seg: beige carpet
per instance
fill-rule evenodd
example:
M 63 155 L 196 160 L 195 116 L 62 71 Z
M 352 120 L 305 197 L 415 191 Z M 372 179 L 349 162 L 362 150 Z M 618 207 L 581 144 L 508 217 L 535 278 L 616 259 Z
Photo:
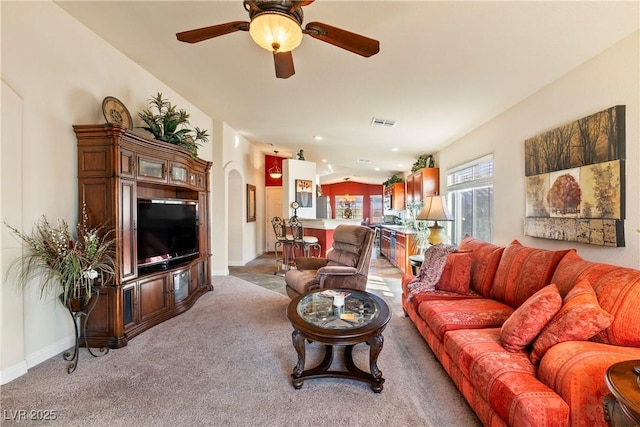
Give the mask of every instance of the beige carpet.
M 66 374 L 66 363 L 60 355 L 33 368 L 25 375 L 0 388 L 1 425 L 14 425 L 10 416 L 18 411 L 46 410 L 55 411 L 57 420 L 49 422 L 21 422 L 20 425 L 93 426 L 287 426 L 479 426 L 479 422 L 408 319 L 395 312 L 384 334 L 385 344 L 377 363 L 386 380 L 382 393 L 374 394 L 367 384 L 348 380 L 330 379 L 308 380 L 299 391 L 290 386 L 290 373 L 297 360 L 291 341 L 291 327 L 285 313 L 289 299 L 277 293 L 230 276 L 214 278 L 215 290 L 202 297 L 191 310 L 144 333 L 132 340 L 128 346 L 100 358 L 92 358 L 83 348 L 78 368 L 74 374 Z M 367 367 L 368 349 L 365 344 L 355 347 L 354 357 L 358 366 Z M 309 364 L 321 359 L 320 346 L 311 343 L 307 347 Z

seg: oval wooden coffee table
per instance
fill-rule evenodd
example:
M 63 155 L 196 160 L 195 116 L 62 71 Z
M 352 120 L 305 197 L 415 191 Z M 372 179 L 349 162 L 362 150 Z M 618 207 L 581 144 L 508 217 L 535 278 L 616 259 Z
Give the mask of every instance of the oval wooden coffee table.
M 318 290 L 302 295 L 291 301 L 287 310 L 287 315 L 293 326 L 292 341 L 298 355 L 298 362 L 292 372 L 292 383 L 295 389 L 301 388 L 305 380 L 319 378 L 345 378 L 369 383 L 375 393 L 382 392 L 384 379 L 377 365 L 377 359 L 383 347 L 383 331 L 390 319 L 391 313 L 387 304 L 379 297 L 368 292 L 342 289 Z M 305 370 L 305 344 L 306 340 L 326 345 L 324 359 L 315 367 Z M 353 347 L 360 343 L 368 343 L 370 347 L 369 372 L 363 371 L 355 365 L 352 355 Z M 344 364 L 347 370 L 330 370 L 335 349 L 339 346 L 344 346 Z M 337 293 L 349 294 L 345 297 L 343 308 L 333 307 L 333 295 Z

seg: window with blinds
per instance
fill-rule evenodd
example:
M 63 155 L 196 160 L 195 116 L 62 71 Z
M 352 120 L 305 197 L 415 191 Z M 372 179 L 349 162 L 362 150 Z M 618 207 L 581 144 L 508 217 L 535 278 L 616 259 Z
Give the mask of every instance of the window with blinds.
M 453 223 L 449 224 L 449 234 L 454 244 L 458 244 L 466 233 L 476 238 L 491 242 L 493 235 L 493 155 L 489 155 L 447 171 L 447 193 L 449 206 L 455 219 Z

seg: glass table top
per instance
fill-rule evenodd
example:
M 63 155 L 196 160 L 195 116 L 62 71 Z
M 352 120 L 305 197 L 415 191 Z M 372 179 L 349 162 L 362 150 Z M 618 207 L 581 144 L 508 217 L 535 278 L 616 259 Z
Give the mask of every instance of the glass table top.
M 297 313 L 305 322 L 327 329 L 355 329 L 369 324 L 379 316 L 380 308 L 376 300 L 367 293 L 353 290 L 343 290 L 334 289 L 315 291 L 304 296 L 297 305 Z M 344 300 L 342 306 L 340 300 Z

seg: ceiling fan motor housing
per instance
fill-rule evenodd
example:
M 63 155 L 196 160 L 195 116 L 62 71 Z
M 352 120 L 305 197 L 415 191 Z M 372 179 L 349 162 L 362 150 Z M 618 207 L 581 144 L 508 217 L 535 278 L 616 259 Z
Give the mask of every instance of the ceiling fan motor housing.
M 285 0 L 244 0 L 244 7 L 249 13 L 250 20 L 252 20 L 257 16 L 265 12 L 276 12 L 288 16 L 296 21 L 301 27 L 304 17 L 303 11 L 299 1 Z

